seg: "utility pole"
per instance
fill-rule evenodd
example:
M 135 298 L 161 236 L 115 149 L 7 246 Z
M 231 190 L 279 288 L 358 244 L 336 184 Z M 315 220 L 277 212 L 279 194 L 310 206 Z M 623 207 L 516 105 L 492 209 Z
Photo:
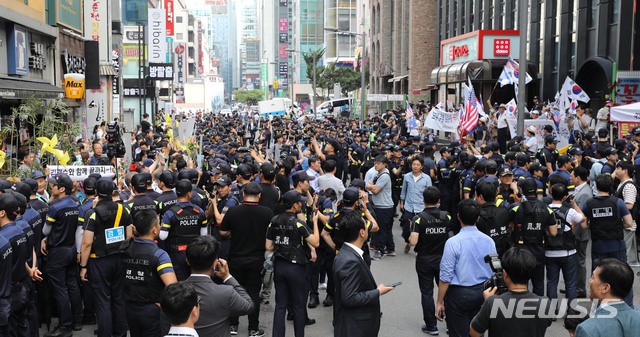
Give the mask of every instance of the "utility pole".
M 517 100 L 517 134 L 520 135 L 524 134 L 524 124 L 526 101 L 526 85 L 527 63 L 526 52 L 527 42 L 528 10 L 528 0 L 519 0 L 519 14 L 520 36 L 519 61 L 519 71 L 518 86 L 519 90 Z

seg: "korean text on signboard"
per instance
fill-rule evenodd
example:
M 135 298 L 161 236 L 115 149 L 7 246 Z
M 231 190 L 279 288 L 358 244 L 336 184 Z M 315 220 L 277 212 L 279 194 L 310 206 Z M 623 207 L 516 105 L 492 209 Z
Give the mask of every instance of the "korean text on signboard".
M 149 63 L 149 78 L 153 80 L 173 80 L 173 65 L 169 63 Z
M 49 166 L 50 172 L 50 177 L 54 177 L 60 173 L 64 173 L 68 175 L 73 181 L 80 181 L 86 179 L 89 175 L 94 173 L 98 173 L 104 178 L 110 178 L 115 176 L 115 167 L 107 165 L 85 166 L 72 166 L 64 167 L 60 165 Z
M 618 83 L 616 87 L 616 103 L 619 105 L 624 105 L 637 102 L 640 102 L 640 78 L 636 77 L 629 77 L 625 78 L 618 75 Z

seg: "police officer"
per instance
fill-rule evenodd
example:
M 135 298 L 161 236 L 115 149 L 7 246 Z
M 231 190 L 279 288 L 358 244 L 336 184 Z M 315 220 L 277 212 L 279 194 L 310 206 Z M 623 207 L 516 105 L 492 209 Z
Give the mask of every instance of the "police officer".
M 500 181 L 501 183 L 498 189 L 498 193 L 497 198 L 502 199 L 505 203 L 505 207 L 516 202 L 520 201 L 520 197 L 518 197 L 518 192 L 517 183 L 513 180 L 514 173 L 509 169 L 505 169 L 500 175 Z
M 404 174 L 405 159 L 402 155 L 402 148 L 397 145 L 392 148 L 392 154 L 391 158 L 389 162 L 389 170 L 391 174 L 392 180 L 392 199 L 394 203 L 394 217 L 397 216 L 396 208 L 400 201 L 400 196 L 403 184 Z
M 124 206 L 133 218 L 139 212 L 143 210 L 152 210 L 157 211 L 158 207 L 157 200 L 153 199 L 146 194 L 147 180 L 146 174 L 142 173 L 138 173 L 132 177 L 131 184 L 133 188 L 134 196 L 131 200 L 127 201 Z
M 76 232 L 76 244 L 77 252 L 79 255 L 81 251 L 81 247 L 83 227 L 85 223 L 85 216 L 88 211 L 93 208 L 93 204 L 96 197 L 96 183 L 99 177 L 90 176 L 84 180 L 82 186 L 85 193 L 86 197 L 79 207 L 78 228 Z M 87 283 L 80 283 L 81 291 L 84 306 L 82 324 L 96 324 L 94 293 L 91 286 Z
M 14 336 L 30 336 L 30 331 L 28 321 L 28 310 L 30 307 L 28 299 L 28 294 L 29 288 L 27 282 L 27 271 L 26 264 L 33 251 L 33 246 L 28 247 L 28 240 L 24 226 L 29 227 L 26 223 L 22 222 L 21 224 L 16 223 L 16 219 L 20 212 L 19 204 L 12 190 L 8 190 L 2 196 L 2 201 L 9 205 L 7 208 L 7 216 L 10 222 L 0 228 L 0 234 L 10 242 L 12 251 L 12 272 L 10 277 L 11 281 L 11 311 L 9 319 L 10 328 Z M 26 205 L 26 198 L 22 203 Z M 27 250 L 31 247 L 31 251 Z
M 132 218 L 123 205 L 115 203 L 112 199 L 112 195 L 115 189 L 114 183 L 110 179 L 102 178 L 96 182 L 98 201 L 95 208 L 87 212 L 83 230 L 82 247 L 80 259 L 80 279 L 85 282 L 89 281 L 94 293 L 96 314 L 98 326 L 98 337 L 118 336 L 125 337 L 127 332 L 125 309 L 125 303 L 123 295 L 122 262 L 119 247 L 126 238 L 126 227 L 132 224 Z
M 536 269 L 532 279 L 533 289 L 533 293 L 539 296 L 544 296 L 545 280 L 544 276 L 545 258 L 545 251 L 544 247 L 545 233 L 549 236 L 555 236 L 557 233 L 557 226 L 553 215 L 553 211 L 544 203 L 537 199 L 537 187 L 534 179 L 524 179 L 518 185 L 522 195 L 526 196 L 526 201 L 519 202 L 512 205 L 509 210 L 509 215 L 511 222 L 511 239 L 514 246 L 529 250 L 536 258 L 537 262 Z
M 421 294 L 421 302 L 423 313 L 423 320 L 425 324 L 422 327 L 422 332 L 432 335 L 438 335 L 437 323 L 433 298 L 434 280 L 438 282 L 440 271 L 440 264 L 445 244 L 449 236 L 451 217 L 448 212 L 440 210 L 438 206 L 440 199 L 440 192 L 437 188 L 430 186 L 424 189 L 422 194 L 425 207 L 423 211 L 414 217 L 411 222 L 411 233 L 409 237 L 409 243 L 415 247 L 414 250 L 417 254 L 415 267 L 417 272 L 419 285 Z
M 141 210 L 133 219 L 135 237 L 129 240 L 125 245 L 123 260 L 124 279 L 123 284 L 126 307 L 126 316 L 131 337 L 161 337 L 160 308 L 155 304 L 160 302 L 161 293 L 164 287 L 177 281 L 171 260 L 168 254 L 154 243 L 161 230 L 160 224 L 156 213 L 150 210 Z
M 150 172 L 143 172 L 142 173 L 138 173 L 143 175 L 147 184 L 146 195 L 150 197 L 151 199 L 156 200 L 161 195 L 152 188 L 153 180 Z
M 481 178 L 485 175 L 485 162 L 481 161 L 477 161 L 473 168 L 473 174 L 468 175 L 464 178 L 462 187 L 463 199 L 473 198 L 475 194 L 476 184 L 477 186 L 477 180 Z
M 240 204 L 236 196 L 231 194 L 232 182 L 230 178 L 226 176 L 221 176 L 215 183 L 216 192 L 213 200 L 211 200 L 209 209 L 207 213 L 208 218 L 213 217 L 215 221 L 211 231 L 213 236 L 220 242 L 220 252 L 219 257 L 227 260 L 228 258 L 230 246 L 230 241 L 228 237 L 221 236 L 219 232 L 219 228 L 228 210 L 232 207 Z
M 539 150 L 536 157 L 540 162 L 540 164 L 546 167 L 549 174 L 553 173 L 556 169 L 556 162 L 559 155 L 557 149 L 556 151 L 556 146 L 559 141 L 552 136 L 554 135 L 548 135 L 544 137 L 545 148 Z
M 510 221 L 508 212 L 506 208 L 497 206 L 496 201 L 496 191 L 493 185 L 487 182 L 476 185 L 476 195 L 475 199 L 480 206 L 480 215 L 476 223 L 477 229 L 493 239 L 495 243 L 497 254 L 501 257 L 503 253 L 511 247 L 511 241 L 508 230 Z
M 162 194 L 157 198 L 158 212 L 161 217 L 165 211 L 175 204 L 177 203 L 177 196 L 174 190 L 175 184 L 177 180 L 175 175 L 171 171 L 165 170 L 158 175 L 158 187 L 162 190 Z
M 491 160 L 486 160 L 485 162 L 484 160 L 485 170 L 485 175 L 477 180 L 478 184 L 483 182 L 486 181 L 492 183 L 497 188 L 499 187 L 500 183 L 498 176 L 497 178 L 498 165 L 495 161 Z
M 196 184 L 198 180 L 198 172 L 193 169 L 186 168 L 179 171 L 177 178 L 179 180 L 189 180 L 192 184 L 192 192 L 190 202 L 195 205 L 202 209 L 206 209 L 208 201 L 207 200 L 206 193 L 198 188 Z
M 62 173 L 49 179 L 52 195 L 57 201 L 50 206 L 43 230 L 44 239 L 41 244 L 41 252 L 48 257 L 45 273 L 48 277 L 53 295 L 56 302 L 59 319 L 59 327 L 45 336 L 70 336 L 72 328 L 77 331 L 81 330 L 82 304 L 79 288 L 77 283 L 78 273 L 78 268 L 75 243 L 75 235 L 79 215 L 78 204 L 71 198 L 73 183 L 67 174 Z
M 336 176 L 343 181 L 345 185 L 348 177 L 349 169 L 349 157 L 348 159 L 349 143 L 345 139 L 345 134 L 341 132 L 338 135 L 338 163 Z
M 294 330 L 296 336 L 304 336 L 304 330 L 306 318 L 305 311 L 305 306 L 307 299 L 307 285 L 305 277 L 306 265 L 309 261 L 304 250 L 305 241 L 313 247 L 319 247 L 318 217 L 314 214 L 312 234 L 304 223 L 295 216 L 302 209 L 303 197 L 298 191 L 293 190 L 283 194 L 283 202 L 287 212 L 273 218 L 267 230 L 265 244 L 267 251 L 274 251 L 274 280 L 276 292 L 276 307 L 274 313 L 272 337 L 285 337 L 285 313 L 287 305 L 290 304 L 294 320 Z
M 166 247 L 171 258 L 177 278 L 180 281 L 185 280 L 189 275 L 189 268 L 186 263 L 186 249 L 189 242 L 196 237 L 200 235 L 207 235 L 207 220 L 204 211 L 199 207 L 191 202 L 192 198 L 193 188 L 189 180 L 183 179 L 176 182 L 176 193 L 178 197 L 178 202 L 164 213 L 162 220 L 162 226 L 159 238 L 166 242 Z
M 13 250 L 9 239 L 2 235 L 0 235 L 0 336 L 5 337 L 11 337 L 10 330 L 9 321 L 12 301 L 11 297 L 12 285 Z M 0 195 L 0 232 L 1 234 L 3 228 L 13 222 L 9 217 L 10 213 L 16 212 L 17 204 L 10 200 L 9 196 Z M 69 335 L 72 333 L 69 330 Z

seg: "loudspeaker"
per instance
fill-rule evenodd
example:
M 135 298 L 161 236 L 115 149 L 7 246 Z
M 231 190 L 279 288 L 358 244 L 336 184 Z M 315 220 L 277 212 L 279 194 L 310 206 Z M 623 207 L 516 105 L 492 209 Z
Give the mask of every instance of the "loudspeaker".
M 86 89 L 100 89 L 99 72 L 99 41 L 85 41 L 85 58 L 86 62 L 85 77 L 85 83 Z

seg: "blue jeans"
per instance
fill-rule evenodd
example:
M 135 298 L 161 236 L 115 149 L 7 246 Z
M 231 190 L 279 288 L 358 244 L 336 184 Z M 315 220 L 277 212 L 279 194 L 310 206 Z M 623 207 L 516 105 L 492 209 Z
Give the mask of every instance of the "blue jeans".
M 576 298 L 576 282 L 577 260 L 577 254 L 573 254 L 566 257 L 547 257 L 546 260 L 547 282 L 547 297 L 551 299 L 557 298 L 557 291 L 561 269 L 566 289 L 566 298 L 570 301 Z
M 376 218 L 379 228 L 378 237 L 377 248 L 380 252 L 384 253 L 386 248 L 387 251 L 395 251 L 395 245 L 393 239 L 392 231 L 394 208 L 375 208 Z

